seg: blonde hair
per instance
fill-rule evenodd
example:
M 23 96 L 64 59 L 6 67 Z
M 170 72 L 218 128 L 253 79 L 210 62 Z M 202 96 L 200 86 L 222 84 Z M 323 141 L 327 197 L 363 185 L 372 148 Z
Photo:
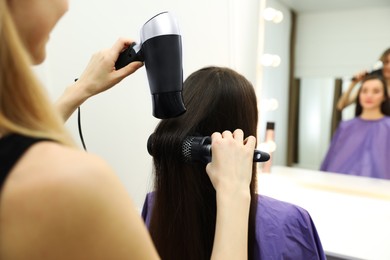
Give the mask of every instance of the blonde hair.
M 75 146 L 69 134 L 66 130 L 63 121 L 50 100 L 45 90 L 42 86 L 32 70 L 30 57 L 20 39 L 8 7 L 6 0 L 0 0 L 0 64 L 1 68 L 0 73 L 0 134 L 16 133 L 29 136 L 47 138 L 69 146 Z

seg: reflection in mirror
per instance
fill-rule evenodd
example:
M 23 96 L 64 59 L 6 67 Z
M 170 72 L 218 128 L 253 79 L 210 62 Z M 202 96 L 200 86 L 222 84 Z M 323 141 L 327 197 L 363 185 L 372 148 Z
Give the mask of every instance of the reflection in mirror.
M 367 1 L 327 1 L 313 0 L 309 1 L 301 0 L 290 1 L 286 0 L 270 0 L 266 2 L 274 4 L 290 9 L 292 14 L 290 60 L 290 92 L 294 84 L 294 79 L 299 79 L 301 83 L 301 89 L 299 107 L 295 104 L 295 113 L 305 113 L 292 115 L 294 111 L 294 104 L 291 104 L 291 97 L 295 94 L 289 93 L 290 104 L 286 111 L 290 118 L 286 132 L 287 140 L 286 154 L 282 154 L 277 151 L 275 155 L 277 164 L 303 168 L 319 169 L 335 127 L 334 121 L 337 116 L 334 112 L 335 104 L 334 100 L 335 96 L 342 89 L 335 89 L 337 79 L 341 80 L 343 91 L 347 87 L 352 76 L 361 71 L 370 69 L 377 60 L 382 52 L 390 46 L 390 36 L 387 32 L 390 22 L 390 1 L 379 0 Z M 342 113 L 343 120 L 351 118 L 352 106 Z M 312 121 L 308 124 L 301 120 L 309 117 L 310 113 L 312 120 L 317 120 L 318 125 Z M 309 135 L 308 131 L 314 131 L 314 127 L 318 131 L 316 139 Z M 295 129 L 290 117 L 300 120 Z M 323 89 L 316 91 L 310 87 L 317 88 L 321 85 Z M 283 141 L 279 139 L 277 143 L 280 149 Z M 322 110 L 317 106 L 324 105 Z M 267 78 L 266 71 L 263 78 Z M 313 115 L 316 110 L 319 114 Z
M 390 205 L 389 180 L 351 176 L 343 174 L 323 174 L 318 170 L 328 149 L 336 121 L 349 119 L 354 116 L 354 107 L 350 106 L 340 114 L 335 113 L 335 98 L 346 90 L 353 75 L 365 69 L 370 69 L 384 50 L 390 47 L 390 35 L 388 31 L 390 24 L 390 0 L 385 0 L 267 0 L 267 5 L 283 11 L 285 19 L 280 24 L 265 23 L 264 52 L 281 55 L 281 65 L 277 68 L 264 68 L 262 78 L 261 101 L 273 98 L 277 99 L 280 105 L 277 111 L 268 111 L 261 108 L 261 129 L 265 129 L 265 121 L 274 121 L 276 125 L 275 134 L 276 150 L 274 154 L 271 174 L 259 174 L 259 191 L 267 195 L 302 206 L 309 211 L 316 223 L 320 237 L 329 260 L 364 259 L 390 259 L 390 248 L 388 244 Z

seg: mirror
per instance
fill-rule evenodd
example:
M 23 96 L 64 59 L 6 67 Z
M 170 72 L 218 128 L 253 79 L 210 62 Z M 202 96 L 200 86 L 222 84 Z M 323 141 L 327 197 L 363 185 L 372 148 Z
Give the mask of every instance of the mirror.
M 282 137 L 288 136 L 288 140 L 285 150 L 275 154 L 280 158 L 277 164 L 318 170 L 328 148 L 335 126 L 332 122 L 336 94 L 346 89 L 352 76 L 360 71 L 372 68 L 382 52 L 390 46 L 390 35 L 386 32 L 390 24 L 390 1 L 386 0 L 365 1 L 361 0 L 330 1 L 312 0 L 267 0 L 267 6 L 276 6 L 285 10 L 292 10 L 292 18 L 291 33 L 292 45 L 290 49 L 290 92 L 295 83 L 300 82 L 300 87 L 295 99 L 300 103 L 295 105 L 295 110 L 291 108 L 291 91 L 288 100 L 279 100 L 280 103 L 287 101 L 290 105 L 285 111 L 278 111 L 278 113 L 286 113 L 288 118 L 287 131 Z M 340 119 L 347 119 L 353 116 L 353 108 L 349 107 L 340 115 Z M 266 30 L 274 25 L 266 24 Z M 284 142 L 279 138 L 279 147 Z M 296 132 L 294 132 L 294 121 L 296 125 Z M 287 160 L 281 160 L 282 156 Z

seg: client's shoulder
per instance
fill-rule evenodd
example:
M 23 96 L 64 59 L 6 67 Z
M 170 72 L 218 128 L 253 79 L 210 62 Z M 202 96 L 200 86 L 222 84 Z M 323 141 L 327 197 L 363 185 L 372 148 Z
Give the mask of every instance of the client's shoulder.
M 314 224 L 307 210 L 296 205 L 265 196 L 259 194 L 258 199 L 258 205 L 256 215 L 256 240 L 259 245 L 259 254 L 262 258 L 271 259 L 325 259 L 325 257 L 319 237 Z
M 344 128 L 354 126 L 361 123 L 362 122 L 360 118 L 359 117 L 356 117 L 349 119 L 341 121 L 340 120 L 339 127 L 340 128 Z
M 386 125 L 390 127 L 390 116 L 385 116 L 383 120 L 383 121 Z
M 266 196 L 262 195 L 258 195 L 257 218 L 267 222 L 270 221 L 281 224 L 296 223 L 298 222 L 303 223 L 311 222 L 311 218 L 307 210 L 297 205 L 287 202 L 279 200 Z

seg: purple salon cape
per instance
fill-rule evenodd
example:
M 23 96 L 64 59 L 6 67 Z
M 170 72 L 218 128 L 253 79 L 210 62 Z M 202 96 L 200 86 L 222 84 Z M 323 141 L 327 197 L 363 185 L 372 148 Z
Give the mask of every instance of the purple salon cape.
M 333 137 L 328 151 L 320 168 L 323 171 L 369 177 L 386 179 L 390 179 L 390 117 L 387 116 L 377 120 L 365 120 L 358 117 L 353 119 L 341 122 Z
M 290 203 L 284 202 L 262 195 L 258 195 L 258 206 L 257 210 L 254 255 L 254 260 L 265 260 L 296 259 L 309 260 L 326 259 L 319 237 L 314 224 L 308 212 L 304 209 Z M 142 211 L 142 217 L 149 228 L 154 194 L 149 192 L 145 200 Z

